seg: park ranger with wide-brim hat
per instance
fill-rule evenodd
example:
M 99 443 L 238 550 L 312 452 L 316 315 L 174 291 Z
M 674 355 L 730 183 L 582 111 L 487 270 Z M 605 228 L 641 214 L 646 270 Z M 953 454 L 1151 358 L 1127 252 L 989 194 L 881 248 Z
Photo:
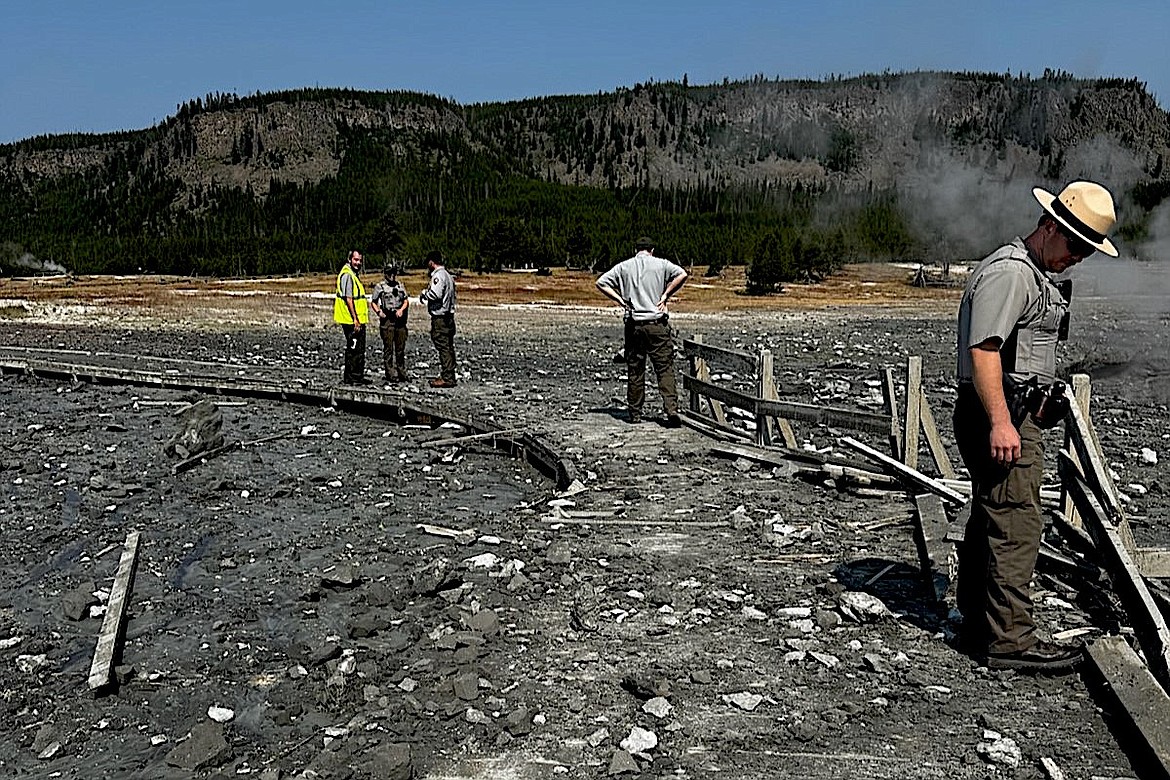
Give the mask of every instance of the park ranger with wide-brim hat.
M 959 552 L 958 605 L 962 615 L 961 637 L 964 648 L 991 667 L 1052 674 L 1072 670 L 1083 655 L 1080 648 L 1058 646 L 1037 636 L 1030 589 L 1043 526 L 1039 495 L 1044 459 L 1042 429 L 1057 424 L 1067 411 L 1067 399 L 1056 377 L 1056 346 L 1067 334 L 1070 285 L 1052 279 L 1096 252 L 1116 257 L 1119 252 L 1107 235 L 1116 222 L 1113 199 L 1107 188 L 1090 181 L 1073 181 L 1056 196 L 1037 186 L 1032 192 L 1043 210 L 1033 231 L 997 249 L 978 264 L 968 280 L 958 311 L 957 356 L 958 396 L 954 413 L 955 438 L 972 480 L 971 514 Z

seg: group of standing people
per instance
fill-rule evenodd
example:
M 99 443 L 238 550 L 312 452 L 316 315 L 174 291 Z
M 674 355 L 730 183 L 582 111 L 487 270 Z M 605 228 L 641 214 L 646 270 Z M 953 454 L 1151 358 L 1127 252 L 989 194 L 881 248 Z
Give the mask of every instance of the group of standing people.
M 1100 184 L 1074 180 L 1056 196 L 1038 187 L 1032 190 L 1042 212 L 1033 231 L 996 249 L 973 269 L 959 306 L 957 326 L 957 398 L 953 419 L 956 442 L 972 481 L 971 513 L 959 551 L 958 605 L 962 618 L 960 641 L 964 650 L 992 667 L 1038 673 L 1057 673 L 1073 669 L 1082 657 L 1082 648 L 1058 645 L 1037 636 L 1030 590 L 1044 525 L 1039 495 L 1044 462 L 1043 429 L 1059 423 L 1067 412 L 1067 400 L 1056 373 L 1057 344 L 1067 337 L 1071 282 L 1058 283 L 1054 278 L 1096 252 L 1119 256 L 1108 234 L 1117 222 L 1112 194 Z M 623 308 L 628 420 L 632 425 L 643 421 L 647 360 L 656 374 L 668 428 L 681 425 L 674 367 L 674 345 L 667 304 L 688 278 L 682 267 L 654 254 L 654 241 L 644 236 L 635 241 L 635 254 L 601 275 L 596 283 L 599 292 Z M 433 387 L 455 387 L 455 285 L 438 251 L 429 254 L 430 286 L 420 297 L 431 315 L 431 336 L 440 357 L 441 375 L 430 381 Z M 353 251 L 338 277 L 335 316 L 346 336 L 345 382 L 363 383 L 366 303 L 360 279 L 361 254 Z M 406 379 L 404 352 L 408 298 L 391 265 L 369 303 L 380 318 L 388 381 Z
M 387 263 L 383 269 L 384 279 L 376 285 L 368 300 L 360 276 L 364 258 L 359 251 L 353 250 L 337 276 L 334 306 L 334 321 L 341 326 L 345 341 L 343 383 L 358 385 L 371 384 L 365 375 L 366 328 L 371 307 L 378 318 L 383 351 L 384 379 L 388 384 L 410 380 L 405 361 L 405 348 L 409 333 L 408 318 L 410 299 L 405 287 L 397 278 L 401 270 L 395 263 Z M 419 295 L 419 301 L 427 307 L 431 322 L 431 337 L 439 357 L 440 375 L 429 380 L 430 387 L 451 388 L 456 386 L 456 357 L 454 348 L 456 295 L 454 279 L 446 269 L 442 253 L 434 249 L 426 256 L 430 277 L 428 288 Z

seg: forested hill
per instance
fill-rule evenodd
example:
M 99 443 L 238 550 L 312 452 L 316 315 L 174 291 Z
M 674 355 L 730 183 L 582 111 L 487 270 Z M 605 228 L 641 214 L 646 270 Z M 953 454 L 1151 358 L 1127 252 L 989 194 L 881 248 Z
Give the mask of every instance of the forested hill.
M 250 274 L 333 268 L 351 245 L 417 263 L 429 247 L 442 247 L 460 267 L 485 268 L 524 264 L 606 265 L 624 256 L 635 233 L 651 233 L 668 254 L 686 263 L 748 262 L 765 245 L 796 258 L 831 255 L 832 261 L 924 257 L 940 252 L 975 253 L 988 234 L 958 227 L 972 210 L 961 201 L 1003 188 L 1092 176 L 1111 184 L 1124 204 L 1122 239 L 1136 247 L 1149 235 L 1149 215 L 1169 191 L 1170 119 L 1139 81 L 1118 79 L 1080 80 L 1058 72 L 1035 78 L 1005 74 L 906 73 L 799 82 L 760 78 L 701 87 L 678 82 L 652 83 L 589 96 L 553 96 L 514 102 L 466 105 L 419 93 L 314 89 L 247 96 L 212 95 L 186 103 L 156 128 L 112 134 L 43 136 L 0 147 L 0 268 L 53 263 L 78 272 L 144 270 L 181 273 Z

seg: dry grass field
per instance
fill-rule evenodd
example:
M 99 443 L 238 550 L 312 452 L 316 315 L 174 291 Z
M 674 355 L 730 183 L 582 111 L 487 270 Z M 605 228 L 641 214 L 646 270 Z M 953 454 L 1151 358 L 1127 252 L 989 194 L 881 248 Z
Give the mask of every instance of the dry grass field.
M 0 278 L 0 306 L 11 316 L 25 304 L 107 306 L 121 308 L 171 306 L 180 311 L 187 308 L 186 301 L 230 300 L 233 309 L 248 308 L 247 301 L 254 301 L 256 310 L 271 309 L 274 298 L 312 299 L 331 295 L 333 275 L 314 274 L 293 277 L 226 279 L 167 276 L 57 276 Z M 781 293 L 767 296 L 746 296 L 744 267 L 731 267 L 716 277 L 705 277 L 705 267 L 691 267 L 688 283 L 671 304 L 675 312 L 708 313 L 755 310 L 802 309 L 857 305 L 929 307 L 933 301 L 949 307 L 957 298 L 958 290 L 911 287 L 912 269 L 889 264 L 855 264 L 819 284 L 787 284 Z M 457 277 L 461 305 L 529 304 L 556 307 L 605 307 L 610 304 L 594 289 L 595 274 L 555 268 L 550 276 L 516 272 L 485 274 L 466 272 Z M 411 295 L 416 297 L 427 281 L 423 271 L 414 270 L 401 277 Z M 375 270 L 362 275 L 369 290 L 381 278 Z

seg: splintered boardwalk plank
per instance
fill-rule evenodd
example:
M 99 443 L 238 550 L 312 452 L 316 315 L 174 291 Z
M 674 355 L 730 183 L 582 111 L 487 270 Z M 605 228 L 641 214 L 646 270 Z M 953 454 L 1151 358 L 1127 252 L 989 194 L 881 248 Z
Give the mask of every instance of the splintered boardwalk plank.
M 952 577 L 950 569 L 951 555 L 953 548 L 946 540 L 949 523 L 941 498 L 931 492 L 914 496 L 917 509 L 915 514 L 914 533 L 921 569 L 928 589 L 938 603 L 944 601 L 947 589 Z M 936 571 L 944 577 L 935 577 Z
M 1149 748 L 1151 756 L 1161 768 L 1161 777 L 1170 777 L 1170 699 L 1144 664 L 1121 636 L 1106 636 L 1096 640 L 1088 648 L 1090 658 L 1101 673 L 1139 735 Z M 1135 767 L 1147 762 L 1135 760 Z
M 1151 671 L 1158 681 L 1170 689 L 1170 630 L 1147 585 L 1138 566 L 1116 525 L 1112 523 L 1068 452 L 1063 451 L 1058 454 L 1062 479 L 1097 548 L 1101 566 L 1111 573 L 1114 590 L 1120 598 Z
M 115 666 L 120 659 L 122 642 L 124 638 L 126 613 L 136 571 L 141 532 L 133 531 L 128 534 L 110 595 L 109 603 L 98 639 L 88 679 L 88 686 L 92 691 L 104 688 L 110 684 Z

